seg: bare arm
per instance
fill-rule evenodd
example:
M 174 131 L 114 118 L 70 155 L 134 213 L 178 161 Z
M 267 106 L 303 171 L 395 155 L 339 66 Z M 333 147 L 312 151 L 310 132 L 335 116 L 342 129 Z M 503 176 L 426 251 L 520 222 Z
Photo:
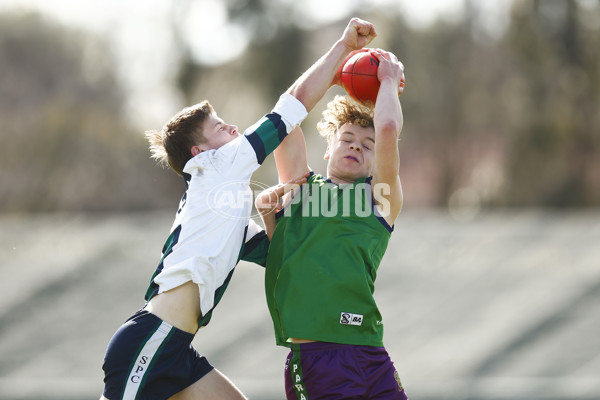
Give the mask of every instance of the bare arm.
M 376 35 L 374 26 L 368 22 L 361 20 L 357 18 L 353 18 L 349 23 L 340 39 L 330 48 L 328 52 L 313 64 L 287 91 L 303 103 L 308 112 L 310 112 L 331 86 L 338 83 L 340 79 L 339 75 L 341 66 L 350 54 L 355 50 L 361 49 L 373 40 Z
M 283 209 L 283 197 L 290 192 L 294 193 L 302 184 L 306 183 L 309 173 L 304 174 L 304 175 L 291 180 L 283 184 L 279 184 L 264 190 L 255 198 L 255 206 L 260 215 L 263 222 L 265 231 L 269 239 L 271 239 L 276 226 L 276 213 Z
M 340 84 L 340 72 L 344 62 L 357 50 L 361 49 L 372 41 L 376 34 L 373 24 L 354 17 L 347 26 L 341 38 L 318 60 L 301 76 L 294 83 L 287 92 L 302 102 L 309 113 L 332 85 Z M 299 176 L 311 170 L 307 163 L 305 139 L 299 126 L 278 146 L 274 153 L 280 182 L 286 182 L 294 177 Z
M 373 183 L 374 197 L 382 215 L 391 226 L 401 210 L 403 198 L 399 170 L 399 154 L 397 142 L 403 125 L 403 117 L 399 97 L 403 90 L 404 72 L 404 66 L 399 62 L 394 54 L 379 50 L 375 54 L 379 60 L 378 77 L 381 83 L 376 102 L 374 112 L 375 144 L 375 164 L 373 174 Z

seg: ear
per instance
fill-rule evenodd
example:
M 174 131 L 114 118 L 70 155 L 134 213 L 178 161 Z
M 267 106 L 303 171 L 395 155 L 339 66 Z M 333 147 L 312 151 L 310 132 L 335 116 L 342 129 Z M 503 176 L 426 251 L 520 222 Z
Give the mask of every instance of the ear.
M 191 152 L 192 156 L 195 156 L 199 154 L 205 150 L 200 147 L 201 146 L 196 145 L 191 148 Z
M 323 159 L 325 160 L 329 160 L 330 156 L 330 147 L 328 146 L 324 155 Z

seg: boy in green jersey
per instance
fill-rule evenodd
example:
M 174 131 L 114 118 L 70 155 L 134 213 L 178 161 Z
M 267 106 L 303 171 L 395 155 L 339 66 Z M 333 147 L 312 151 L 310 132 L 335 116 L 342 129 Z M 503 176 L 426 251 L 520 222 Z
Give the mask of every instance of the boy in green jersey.
M 153 156 L 164 162 L 185 179 L 186 188 L 159 263 L 149 285 L 144 306 L 119 328 L 110 340 L 104 359 L 105 385 L 101 399 L 140 399 L 144 400 L 181 399 L 246 399 L 230 381 L 195 350 L 191 343 L 197 331 L 208 324 L 214 310 L 227 288 L 238 261 L 242 259 L 264 264 L 268 241 L 257 225 L 249 219 L 252 204 L 249 183 L 252 174 L 326 93 L 337 67 L 353 51 L 366 45 L 375 35 L 374 27 L 365 21 L 352 19 L 337 44 L 306 71 L 279 100 L 271 111 L 241 135 L 236 126 L 224 122 L 207 101 L 179 111 L 161 130 L 148 132 Z M 222 194 L 238 200 L 232 203 L 225 200 Z
M 287 399 L 329 399 L 334 398 L 407 399 L 392 362 L 383 345 L 383 321 L 373 297 L 374 284 L 378 267 L 387 247 L 393 224 L 402 207 L 402 192 L 399 174 L 399 154 L 397 144 L 403 121 L 398 95 L 403 91 L 403 66 L 392 53 L 377 50 L 374 54 L 379 63 L 378 78 L 381 84 L 375 105 L 364 106 L 339 95 L 329 105 L 317 127 L 329 143 L 324 158 L 328 160 L 327 177 L 312 173 L 307 163 L 306 147 L 301 129 L 297 127 L 274 152 L 280 183 L 311 172 L 306 184 L 287 195 L 283 205 L 274 200 L 289 188 L 282 186 L 266 191 L 257 198 L 257 205 L 271 241 L 265 283 L 267 301 L 275 329 L 277 344 L 292 347 L 286 363 L 285 383 Z M 340 84 L 341 62 L 336 73 L 329 77 L 331 85 Z

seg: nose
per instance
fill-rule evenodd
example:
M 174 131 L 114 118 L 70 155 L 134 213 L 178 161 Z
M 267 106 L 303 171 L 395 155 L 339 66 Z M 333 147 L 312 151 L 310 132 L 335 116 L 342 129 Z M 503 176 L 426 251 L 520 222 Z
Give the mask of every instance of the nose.
M 227 125 L 229 135 L 237 135 L 238 131 L 238 127 L 234 125 Z
M 350 149 L 355 150 L 359 152 L 361 152 L 362 151 L 361 146 L 353 143 L 350 145 Z

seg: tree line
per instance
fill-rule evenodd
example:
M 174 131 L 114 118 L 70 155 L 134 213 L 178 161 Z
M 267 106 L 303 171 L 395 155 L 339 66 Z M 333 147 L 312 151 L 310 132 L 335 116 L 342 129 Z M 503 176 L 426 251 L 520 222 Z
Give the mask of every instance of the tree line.
M 481 30 L 477 2 L 465 1 L 465 13 L 456 21 L 439 21 L 426 29 L 410 27 L 399 12 L 356 7 L 347 12 L 374 22 L 380 34 L 375 45 L 396 53 L 406 66 L 407 85 L 402 100 L 405 124 L 400 144 L 401 170 L 407 206 L 443 207 L 466 192 L 480 207 L 591 207 L 600 205 L 600 42 L 600 1 L 514 1 L 506 29 L 497 37 Z M 176 175 L 154 166 L 141 133 L 134 130 L 123 112 L 125 94 L 114 76 L 116 67 L 107 44 L 100 38 L 76 32 L 36 14 L 0 14 L 0 114 L 2 141 L 0 152 L 0 212 L 93 211 L 123 211 L 173 207 L 185 188 Z M 241 58 L 212 68 L 194 60 L 174 17 L 173 29 L 181 49 L 177 73 L 173 82 L 189 105 L 208 97 L 224 119 L 240 125 L 253 123 L 324 49 L 348 22 L 346 18 L 315 31 L 293 23 L 293 17 L 271 26 L 269 36 L 263 31 L 273 7 L 286 7 L 278 2 L 249 2 L 242 6 L 231 2 L 229 17 L 241 24 L 253 21 L 247 32 L 254 38 Z M 318 167 L 325 145 L 314 133 L 318 112 L 304 124 L 310 153 Z M 274 184 L 274 167 L 270 162 L 258 171 L 255 179 Z

